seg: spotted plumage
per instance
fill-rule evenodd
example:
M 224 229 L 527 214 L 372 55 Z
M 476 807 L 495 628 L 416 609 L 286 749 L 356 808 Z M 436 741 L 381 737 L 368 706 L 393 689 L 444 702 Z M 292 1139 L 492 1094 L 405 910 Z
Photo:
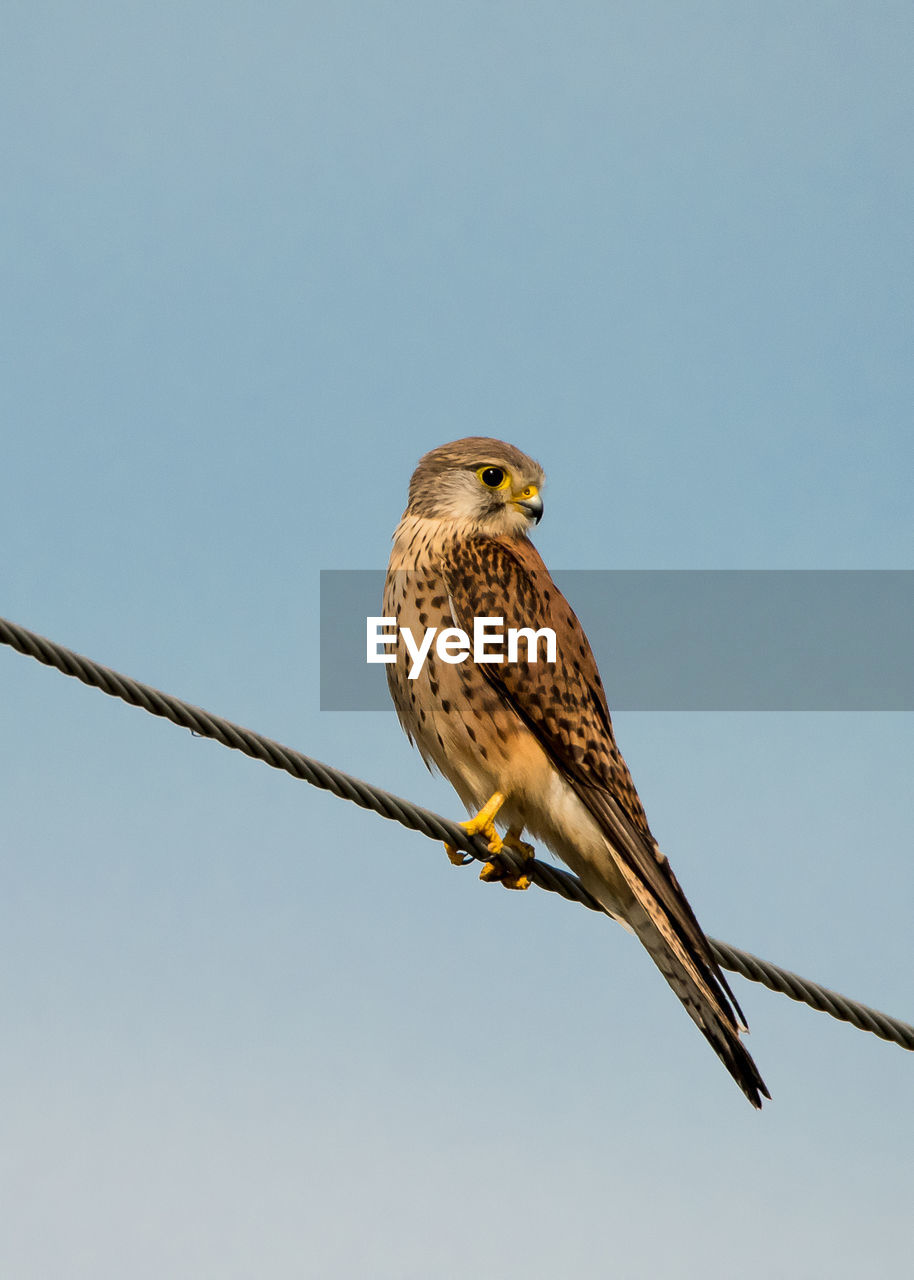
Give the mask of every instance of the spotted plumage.
M 739 1036 L 743 1018 L 686 898 L 651 833 L 646 815 L 616 741 L 599 671 L 579 621 L 550 576 L 527 534 L 542 512 L 542 469 L 517 449 L 494 439 L 473 437 L 434 449 L 421 460 L 411 480 L 409 503 L 396 532 L 385 589 L 384 614 L 418 634 L 427 627 L 473 629 L 474 617 L 502 617 L 505 627 L 553 629 L 557 638 L 556 663 L 519 657 L 515 663 L 447 663 L 432 648 L 417 679 L 408 679 L 409 663 L 403 646 L 386 672 L 399 721 L 428 764 L 449 779 L 469 811 L 480 810 L 497 847 L 493 815 L 516 845 L 524 831 L 550 847 L 579 877 L 607 911 L 637 935 L 680 1000 L 755 1107 L 768 1092 Z

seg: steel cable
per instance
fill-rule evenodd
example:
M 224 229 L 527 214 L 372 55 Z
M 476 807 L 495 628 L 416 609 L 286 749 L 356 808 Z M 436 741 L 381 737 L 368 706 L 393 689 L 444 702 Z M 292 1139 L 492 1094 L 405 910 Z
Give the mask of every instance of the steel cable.
M 0 618 L 0 641 L 22 653 L 117 698 L 292 775 L 427 836 L 450 844 L 482 862 L 490 858 L 481 836 L 471 837 L 459 824 L 263 736 L 114 671 L 7 620 Z M 708 938 L 717 962 L 724 968 L 908 1050 L 914 1051 L 914 1027 L 724 942 Z M 541 888 L 602 913 L 603 909 L 572 873 L 538 859 L 529 864 L 505 849 L 498 857 L 508 874 L 524 871 Z

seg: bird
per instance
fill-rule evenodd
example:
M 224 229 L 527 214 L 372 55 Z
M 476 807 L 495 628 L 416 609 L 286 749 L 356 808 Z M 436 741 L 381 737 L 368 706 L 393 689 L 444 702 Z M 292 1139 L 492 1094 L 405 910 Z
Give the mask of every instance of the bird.
M 466 437 L 433 449 L 421 458 L 410 480 L 407 506 L 394 534 L 384 590 L 383 614 L 415 635 L 432 628 L 472 633 L 476 618 L 499 618 L 509 627 L 553 630 L 556 640 L 554 662 L 519 644 L 513 661 L 458 661 L 453 651 L 430 645 L 420 670 L 400 643 L 386 659 L 387 684 L 402 728 L 427 765 L 447 778 L 472 817 L 462 824 L 470 834 L 483 834 L 490 854 L 480 877 L 521 891 L 531 883 L 526 871 L 501 867 L 498 856 L 506 847 L 528 863 L 535 851 L 524 835 L 544 844 L 573 871 L 608 914 L 634 934 L 754 1108 L 770 1095 L 740 1035 L 748 1025 L 666 857 L 660 850 L 616 739 L 598 666 L 579 620 L 551 577 L 529 535 L 543 515 L 543 467 L 514 446 L 491 437 Z M 445 846 L 454 864 L 466 861 L 452 846 Z

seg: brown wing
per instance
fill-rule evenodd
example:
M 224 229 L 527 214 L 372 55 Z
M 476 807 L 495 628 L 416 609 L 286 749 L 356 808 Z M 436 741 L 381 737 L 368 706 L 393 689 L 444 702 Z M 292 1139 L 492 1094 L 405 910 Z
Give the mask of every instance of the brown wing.
M 603 829 L 622 873 L 646 917 L 643 930 L 634 919 L 635 930 L 690 1013 L 755 1105 L 759 1105 L 757 1090 L 768 1095 L 751 1059 L 737 1038 L 741 1012 L 711 952 L 710 946 L 666 859 L 656 844 L 624 759 L 618 749 L 599 672 L 583 629 L 531 543 L 521 540 L 479 538 L 459 543 L 451 550 L 445 575 L 456 624 L 471 632 L 474 616 L 503 617 L 506 627 L 552 627 L 557 637 L 556 662 L 484 664 L 478 667 L 524 721 Z

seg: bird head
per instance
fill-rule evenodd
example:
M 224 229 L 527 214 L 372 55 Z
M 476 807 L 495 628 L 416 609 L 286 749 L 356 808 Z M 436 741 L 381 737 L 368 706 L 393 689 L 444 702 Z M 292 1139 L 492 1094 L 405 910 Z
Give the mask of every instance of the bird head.
M 421 459 L 411 479 L 407 513 L 452 522 L 472 534 L 484 533 L 490 536 L 525 535 L 542 516 L 543 506 L 540 490 L 544 482 L 544 473 L 539 464 L 511 445 L 493 438 L 469 437 L 435 448 Z

